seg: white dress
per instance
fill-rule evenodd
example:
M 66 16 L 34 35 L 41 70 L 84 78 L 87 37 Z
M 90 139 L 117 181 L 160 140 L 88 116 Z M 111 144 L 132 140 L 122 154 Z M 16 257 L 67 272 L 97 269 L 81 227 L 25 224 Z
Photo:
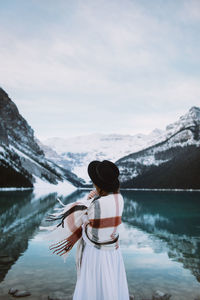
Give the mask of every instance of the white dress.
M 129 300 L 129 294 L 127 280 L 124 263 L 121 251 L 120 246 L 116 249 L 108 250 L 97 249 L 87 237 L 83 229 L 82 235 L 84 242 L 84 247 L 80 271 L 80 275 L 77 279 L 73 297 L 73 300 Z

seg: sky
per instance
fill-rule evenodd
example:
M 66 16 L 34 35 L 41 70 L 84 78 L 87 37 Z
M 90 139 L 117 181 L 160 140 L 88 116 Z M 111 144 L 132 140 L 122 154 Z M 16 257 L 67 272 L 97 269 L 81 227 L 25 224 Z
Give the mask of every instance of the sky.
M 156 128 L 164 129 L 169 124 L 175 121 L 189 110 L 191 106 L 200 106 L 200 0 L 194 0 L 108 0 L 8 0 L 0 2 L 0 85 L 15 103 L 22 115 L 28 122 L 34 130 L 36 136 L 42 140 L 52 137 L 67 137 L 99 133 L 113 133 L 126 134 L 149 133 Z

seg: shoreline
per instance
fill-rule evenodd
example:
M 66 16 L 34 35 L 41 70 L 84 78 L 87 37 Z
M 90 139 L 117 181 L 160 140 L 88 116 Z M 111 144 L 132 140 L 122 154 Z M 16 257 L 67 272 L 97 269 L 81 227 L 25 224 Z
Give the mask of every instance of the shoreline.
M 32 187 L 27 188 L 23 187 L 19 188 L 15 187 L 7 187 L 9 188 L 5 187 L 0 187 L 0 191 L 19 191 L 30 190 L 34 190 L 34 188 Z
M 184 192 L 200 192 L 200 189 L 167 189 L 161 188 L 157 189 L 149 188 L 120 188 L 120 190 L 125 191 L 159 191 L 167 191 Z M 3 191 L 18 191 L 33 190 L 33 191 L 37 188 L 31 187 L 26 188 L 24 187 L 19 188 L 15 187 L 0 187 L 0 192 Z M 87 187 L 77 187 L 76 190 L 90 190 L 92 187 L 91 188 Z
M 196 192 L 194 191 L 200 192 L 200 189 L 152 189 L 148 188 L 150 189 L 146 188 L 120 188 L 120 190 L 124 190 L 125 191 L 129 190 L 136 191 L 177 191 L 177 192 L 181 191 L 185 192 L 183 191 L 190 192 Z M 92 188 L 86 188 L 80 187 L 82 188 L 76 188 L 79 190 L 89 190 Z

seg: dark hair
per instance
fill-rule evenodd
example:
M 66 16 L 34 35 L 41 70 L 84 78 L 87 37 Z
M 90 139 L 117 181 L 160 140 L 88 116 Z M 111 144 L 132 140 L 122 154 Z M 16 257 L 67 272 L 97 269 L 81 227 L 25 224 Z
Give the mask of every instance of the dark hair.
M 100 197 L 101 196 L 103 192 L 108 193 L 119 193 L 119 189 L 121 189 L 119 187 L 111 190 L 112 189 L 109 190 L 102 188 L 95 184 L 98 188 L 100 190 L 99 193 Z

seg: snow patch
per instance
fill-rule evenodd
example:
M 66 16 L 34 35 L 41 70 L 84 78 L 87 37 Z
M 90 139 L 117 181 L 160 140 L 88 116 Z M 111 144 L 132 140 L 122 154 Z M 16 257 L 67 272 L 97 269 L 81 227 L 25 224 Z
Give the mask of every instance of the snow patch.
M 4 153 L 5 151 L 5 150 L 1 145 L 0 147 L 0 152 Z
M 34 194 L 36 198 L 47 195 L 47 194 L 52 193 L 57 193 L 59 197 L 59 195 L 63 195 L 65 196 L 70 194 L 76 190 L 77 188 L 70 183 L 69 181 L 65 180 L 62 182 L 59 181 L 59 183 L 55 185 L 56 184 L 52 184 L 46 181 L 44 181 L 37 177 L 33 175 L 36 181 L 35 180 L 34 187 Z
M 21 187 L 23 188 L 11 187 L 4 188 L 6 187 L 3 188 L 0 188 L 0 191 L 16 191 L 14 190 L 19 191 L 30 190 L 34 189 L 30 187 L 29 188 Z

